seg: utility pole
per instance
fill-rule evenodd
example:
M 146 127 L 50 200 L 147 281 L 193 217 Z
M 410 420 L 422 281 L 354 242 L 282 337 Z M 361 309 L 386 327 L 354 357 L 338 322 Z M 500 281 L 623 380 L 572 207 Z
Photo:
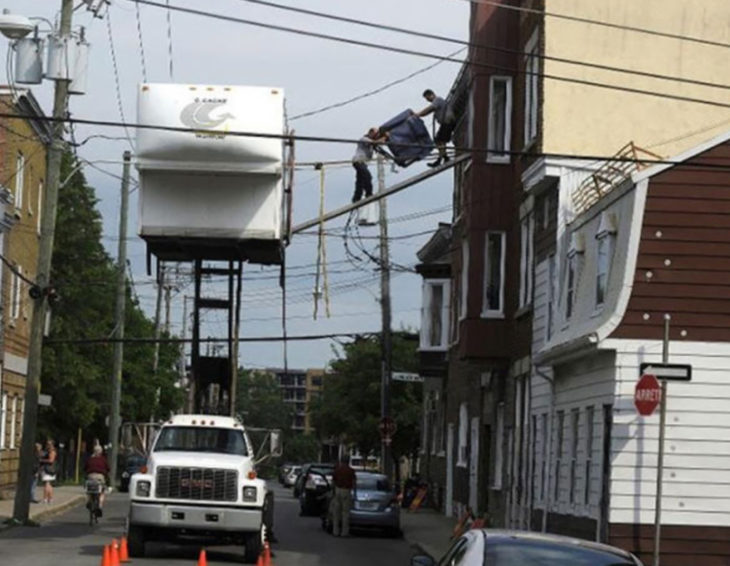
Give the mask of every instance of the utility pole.
M 59 79 L 55 82 L 53 116 L 56 120 L 52 125 L 52 138 L 47 157 L 46 190 L 43 196 L 41 226 L 36 275 L 36 282 L 41 291 L 40 297 L 34 300 L 30 337 L 28 360 L 28 369 L 25 387 L 25 406 L 17 487 L 15 495 L 13 517 L 17 522 L 26 523 L 29 515 L 32 468 L 35 459 L 34 446 L 36 440 L 39 390 L 40 386 L 42 346 L 47 312 L 57 207 L 61 163 L 64 150 L 63 133 L 69 94 L 70 79 Z M 71 34 L 73 8 L 73 0 L 62 0 L 60 27 L 60 37 L 69 39 Z
M 665 438 L 667 397 L 667 379 L 661 379 L 660 417 L 659 430 L 658 453 L 655 508 L 653 566 L 660 566 L 661 528 L 661 521 L 663 486 L 664 450 Z M 669 339 L 670 315 L 665 313 L 664 318 L 664 324 L 662 358 L 662 363 L 668 363 L 669 351 Z
M 185 390 L 186 384 L 189 387 L 187 380 L 187 374 L 185 348 L 185 342 L 187 331 L 187 311 L 188 297 L 183 295 L 183 310 L 181 335 L 182 341 L 180 344 L 179 353 L 179 372 L 180 386 L 186 393 L 185 406 L 188 407 L 189 399 L 189 390 Z M 186 409 L 186 412 L 192 412 L 192 406 Z
M 157 283 L 157 292 L 155 318 L 155 345 L 153 361 L 153 375 L 156 375 L 158 370 L 160 345 L 159 341 L 161 332 L 161 311 L 162 305 L 163 289 L 166 283 L 166 274 L 165 265 L 163 264 L 160 269 L 160 279 Z
M 115 310 L 115 335 L 116 341 L 114 345 L 113 358 L 111 409 L 109 429 L 109 439 L 111 446 L 109 479 L 111 487 L 115 485 L 119 450 L 119 439 L 121 394 L 125 322 L 126 290 L 126 271 L 127 251 L 126 246 L 128 217 L 129 185 L 131 154 L 128 150 L 123 153 L 123 172 L 121 190 L 121 204 L 119 228 L 116 301 Z
M 390 276 L 386 198 L 381 198 L 379 204 L 380 246 L 381 296 L 382 329 L 381 334 L 381 411 L 382 423 L 390 418 L 390 392 L 392 352 L 391 317 Z M 381 455 L 383 471 L 390 479 L 392 475 L 392 470 L 390 438 L 387 434 L 382 436 L 381 445 Z M 378 188 L 379 192 L 385 191 L 385 169 L 383 156 L 378 155 L 377 160 Z

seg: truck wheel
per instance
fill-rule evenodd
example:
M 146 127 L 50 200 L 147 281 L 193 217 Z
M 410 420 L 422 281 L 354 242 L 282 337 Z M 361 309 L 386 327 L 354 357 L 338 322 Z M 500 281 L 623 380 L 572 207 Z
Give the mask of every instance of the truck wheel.
M 263 549 L 263 544 L 264 532 L 263 527 L 259 532 L 248 535 L 245 540 L 245 544 L 244 563 L 256 564 Z
M 134 526 L 130 525 L 128 529 L 127 538 L 129 556 L 135 558 L 144 558 L 145 554 L 145 539 L 143 531 L 141 527 Z

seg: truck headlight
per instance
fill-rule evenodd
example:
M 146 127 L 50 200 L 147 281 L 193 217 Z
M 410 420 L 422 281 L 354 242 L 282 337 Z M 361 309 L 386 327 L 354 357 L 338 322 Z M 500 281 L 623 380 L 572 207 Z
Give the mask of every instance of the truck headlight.
M 149 497 L 151 489 L 151 481 L 139 481 L 136 486 L 136 496 L 141 497 Z
M 243 489 L 243 502 L 255 502 L 257 499 L 257 487 L 253 486 L 245 486 Z

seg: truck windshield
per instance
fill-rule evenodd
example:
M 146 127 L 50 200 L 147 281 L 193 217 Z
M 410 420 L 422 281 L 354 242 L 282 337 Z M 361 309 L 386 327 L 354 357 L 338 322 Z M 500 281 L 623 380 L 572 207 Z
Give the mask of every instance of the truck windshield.
M 176 426 L 162 428 L 154 450 L 155 452 L 168 451 L 205 452 L 220 453 L 243 456 L 247 456 L 248 452 L 242 431 L 230 429 Z

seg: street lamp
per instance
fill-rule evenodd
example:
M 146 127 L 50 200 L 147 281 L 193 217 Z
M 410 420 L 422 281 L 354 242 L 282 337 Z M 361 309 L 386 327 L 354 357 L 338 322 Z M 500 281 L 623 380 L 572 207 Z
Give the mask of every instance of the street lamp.
M 9 9 L 4 9 L 0 17 L 0 32 L 7 38 L 11 40 L 16 40 L 21 39 L 28 35 L 35 27 L 29 18 L 24 16 L 10 13 Z

